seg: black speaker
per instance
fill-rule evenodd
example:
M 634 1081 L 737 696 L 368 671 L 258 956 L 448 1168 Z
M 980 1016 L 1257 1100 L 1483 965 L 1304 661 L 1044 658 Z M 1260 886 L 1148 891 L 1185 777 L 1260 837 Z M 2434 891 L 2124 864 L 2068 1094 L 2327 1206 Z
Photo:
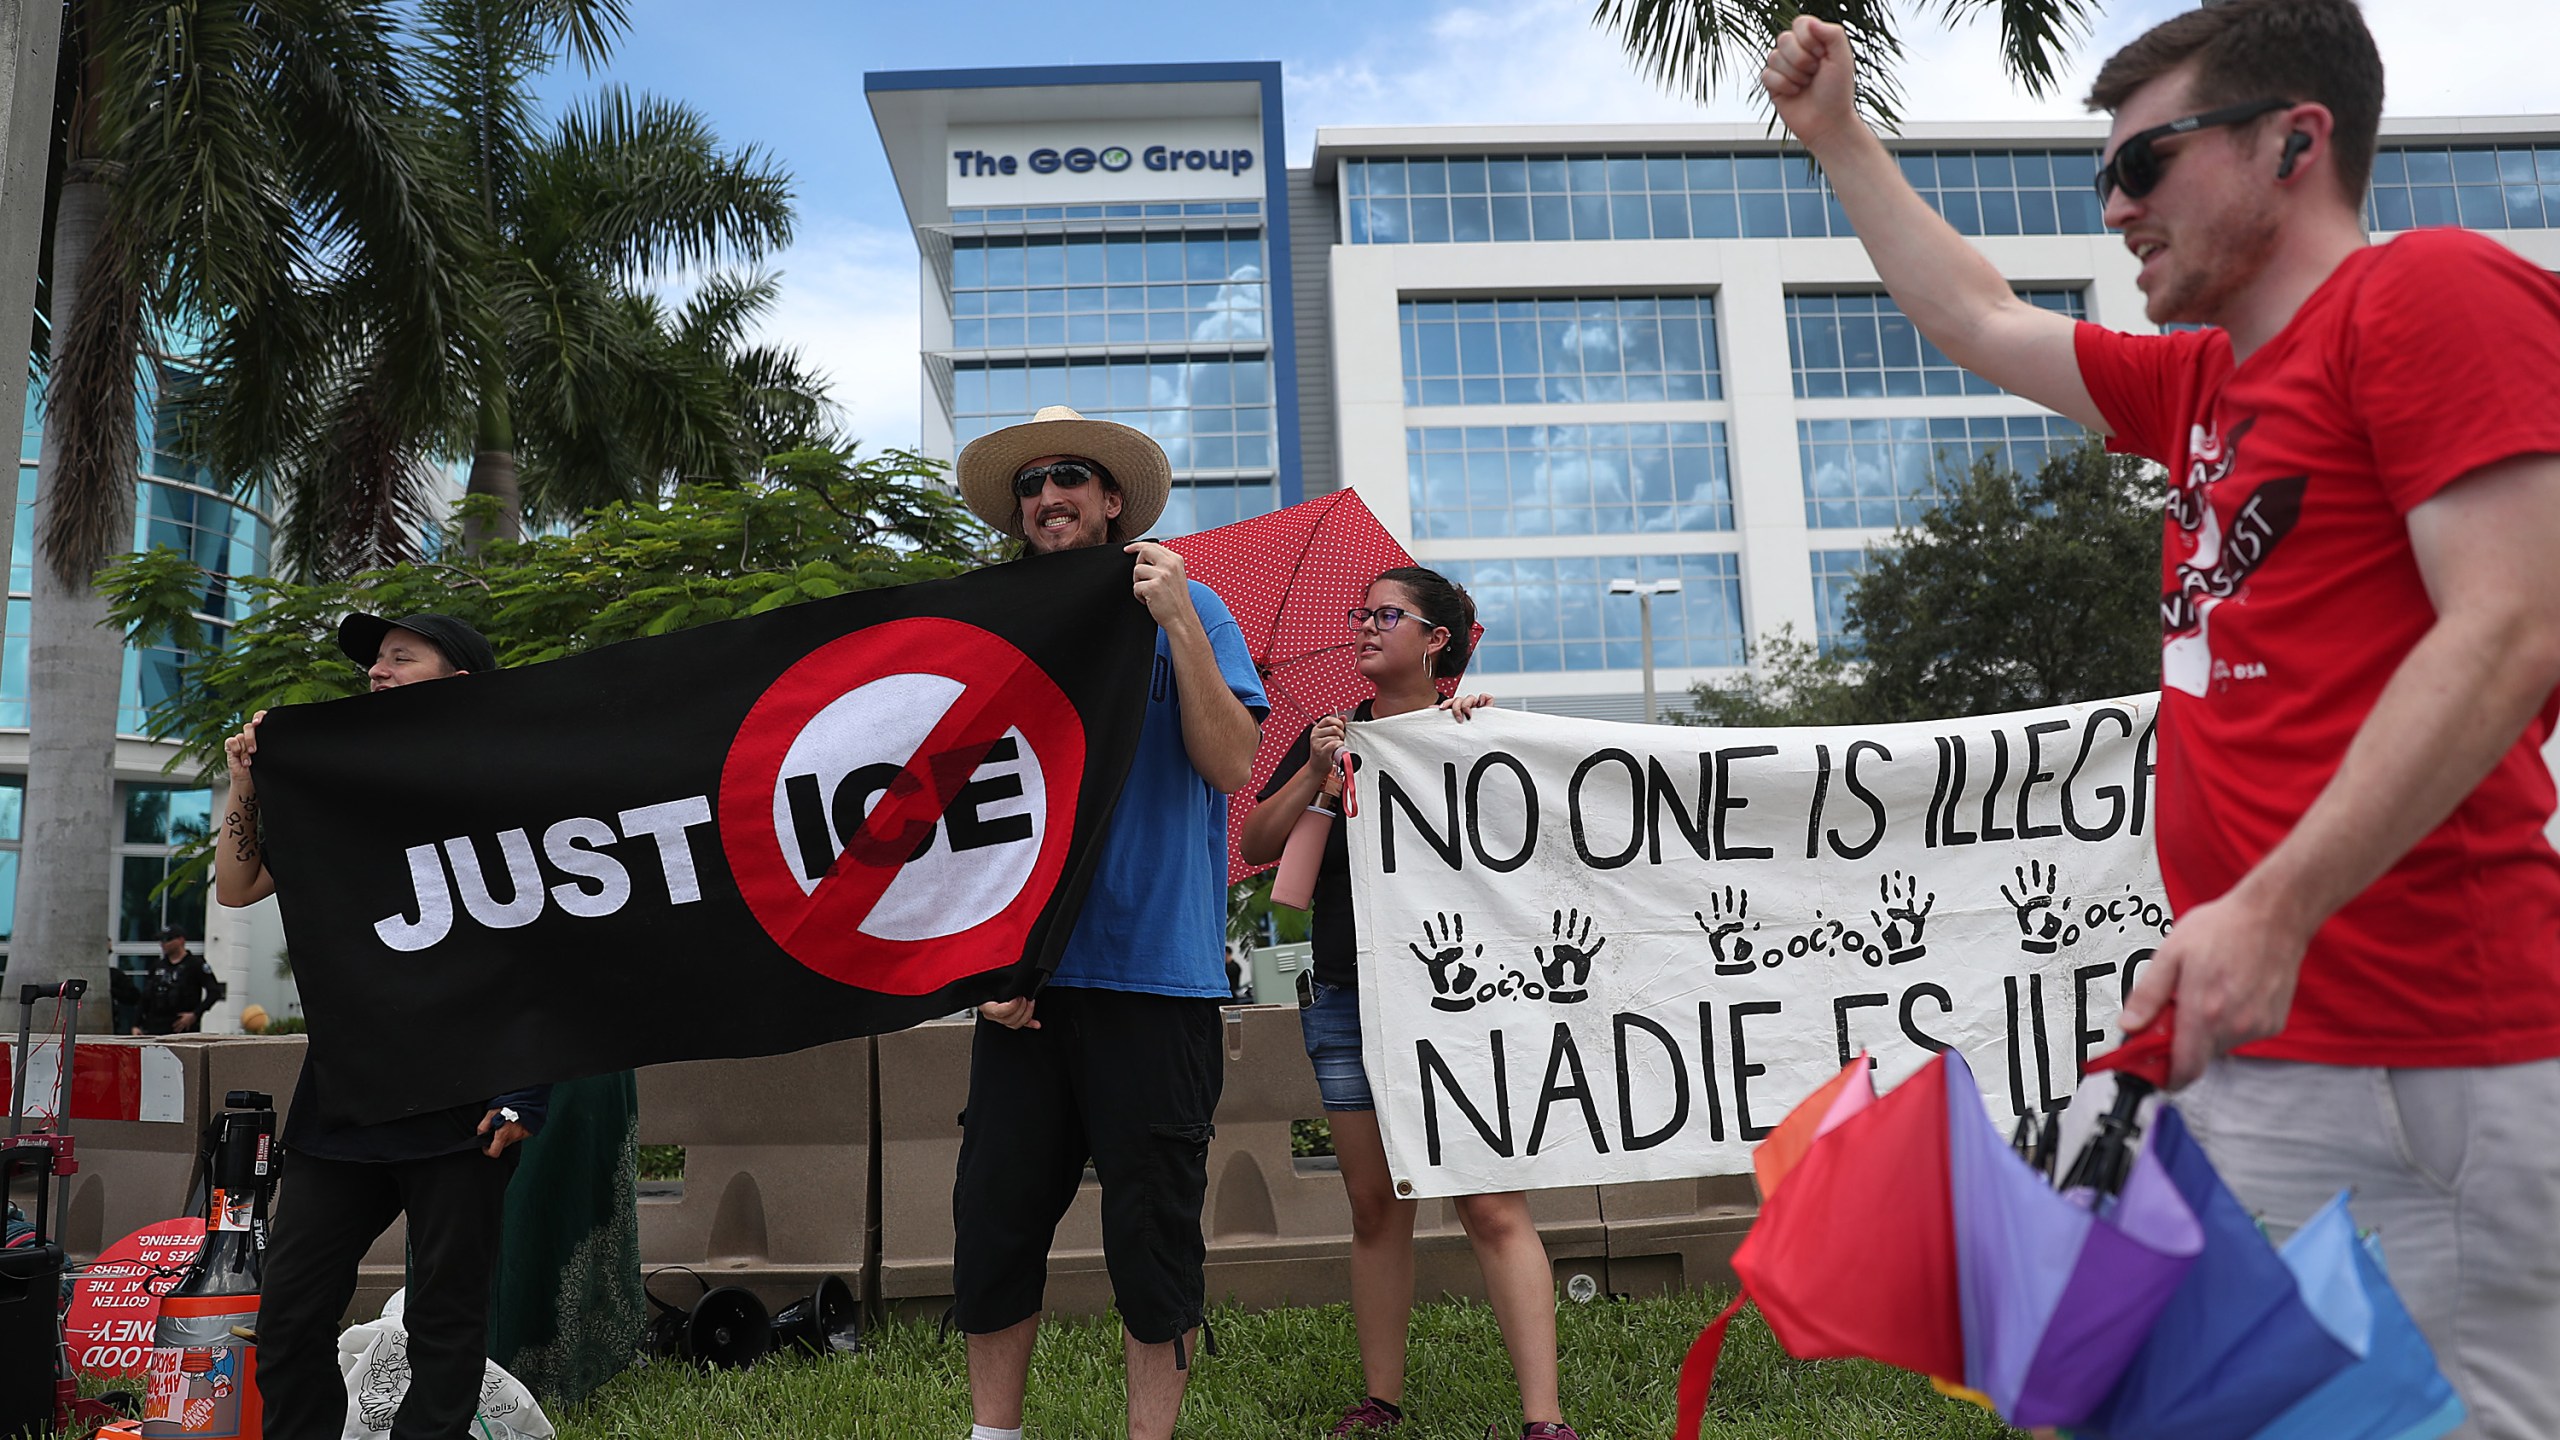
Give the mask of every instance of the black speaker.
M 659 1311 L 650 1328 L 650 1348 L 653 1354 L 678 1357 L 712 1367 L 735 1368 L 747 1367 L 766 1354 L 773 1342 L 773 1325 L 765 1304 L 750 1292 L 736 1287 L 709 1288 L 690 1308 L 681 1310 L 651 1295 L 651 1302 Z
M 856 1353 L 861 1347 L 860 1321 L 853 1292 L 840 1276 L 826 1276 L 811 1295 L 786 1307 L 772 1322 L 776 1349 L 798 1348 L 820 1356 Z

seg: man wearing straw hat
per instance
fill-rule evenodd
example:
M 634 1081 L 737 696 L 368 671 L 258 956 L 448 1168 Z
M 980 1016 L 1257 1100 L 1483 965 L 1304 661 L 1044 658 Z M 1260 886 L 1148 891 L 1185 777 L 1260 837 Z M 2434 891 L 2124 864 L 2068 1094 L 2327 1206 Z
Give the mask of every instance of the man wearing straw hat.
M 1141 1440 L 1171 1436 L 1204 1306 L 1206 1150 L 1223 1076 L 1219 1007 L 1228 995 L 1225 965 L 1227 795 L 1247 782 L 1267 704 L 1237 622 L 1209 587 L 1186 578 L 1180 555 L 1138 537 L 1162 514 L 1172 480 L 1165 452 L 1144 432 L 1051 407 L 965 447 L 956 466 L 962 497 L 978 516 L 1022 543 L 1024 564 L 1063 551 L 1117 543 L 1135 557 L 1132 592 L 1160 626 L 1143 729 L 1085 903 L 1059 964 L 1039 994 L 980 1006 L 955 1192 L 954 1323 L 967 1335 L 974 1440 L 1019 1440 L 1051 1238 L 1090 1159 L 1102 1186 L 1105 1259 L 1126 1331 L 1129 1436 Z

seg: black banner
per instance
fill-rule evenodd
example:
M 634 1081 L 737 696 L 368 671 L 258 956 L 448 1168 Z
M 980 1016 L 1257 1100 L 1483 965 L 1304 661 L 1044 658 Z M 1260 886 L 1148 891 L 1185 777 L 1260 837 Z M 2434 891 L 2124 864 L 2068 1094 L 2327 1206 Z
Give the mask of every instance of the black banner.
M 940 582 L 850 594 L 543 664 L 272 712 L 261 727 L 256 776 L 291 954 L 331 1106 L 362 1122 L 481 1099 L 518 1086 L 669 1060 L 776 1053 L 911 1024 L 1029 987 L 1062 953 L 1140 730 L 1156 627 L 1130 594 L 1131 558 L 1101 548 L 1016 562 Z

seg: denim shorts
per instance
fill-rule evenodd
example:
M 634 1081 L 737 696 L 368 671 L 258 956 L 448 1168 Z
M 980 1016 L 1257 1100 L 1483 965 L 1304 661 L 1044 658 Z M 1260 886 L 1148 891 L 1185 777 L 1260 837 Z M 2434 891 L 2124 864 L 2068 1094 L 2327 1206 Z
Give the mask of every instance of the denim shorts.
M 1311 982 L 1310 998 L 1302 1005 L 1300 1015 L 1305 1046 L 1315 1072 L 1323 1107 L 1327 1111 L 1374 1111 L 1376 1106 L 1363 1065 L 1360 1002 L 1358 989 Z

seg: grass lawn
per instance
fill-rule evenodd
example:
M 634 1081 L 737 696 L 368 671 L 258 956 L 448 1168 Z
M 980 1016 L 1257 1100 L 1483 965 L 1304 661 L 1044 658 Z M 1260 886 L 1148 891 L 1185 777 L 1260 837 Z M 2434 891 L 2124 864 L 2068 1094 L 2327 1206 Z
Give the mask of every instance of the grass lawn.
M 899 1323 L 873 1332 L 863 1355 L 841 1359 L 769 1361 L 750 1371 L 707 1373 L 663 1361 L 626 1373 L 580 1408 L 553 1415 L 563 1440 L 800 1440 L 962 1440 L 969 1428 L 963 1343 L 928 1324 Z M 1865 1362 L 1799 1362 L 1786 1357 L 1754 1313 L 1735 1324 L 1704 1433 L 1733 1440 L 1966 1440 L 2015 1434 L 1972 1405 L 1940 1397 L 1920 1378 Z M 1218 1355 L 1199 1358 L 1178 1434 L 1200 1440 L 1262 1440 L 1316 1436 L 1362 1394 L 1349 1307 L 1214 1313 Z M 1724 1295 L 1691 1294 L 1649 1300 L 1561 1306 L 1559 1326 L 1565 1416 L 1590 1440 L 1654 1440 L 1671 1432 L 1678 1363 Z M 1493 1424 L 1502 1440 L 1518 1436 L 1517 1398 L 1490 1309 L 1453 1301 L 1416 1309 L 1402 1440 L 1480 1440 Z M 1124 1434 L 1120 1331 L 1113 1318 L 1052 1323 L 1035 1353 L 1027 1419 L 1031 1440 L 1110 1440 Z

